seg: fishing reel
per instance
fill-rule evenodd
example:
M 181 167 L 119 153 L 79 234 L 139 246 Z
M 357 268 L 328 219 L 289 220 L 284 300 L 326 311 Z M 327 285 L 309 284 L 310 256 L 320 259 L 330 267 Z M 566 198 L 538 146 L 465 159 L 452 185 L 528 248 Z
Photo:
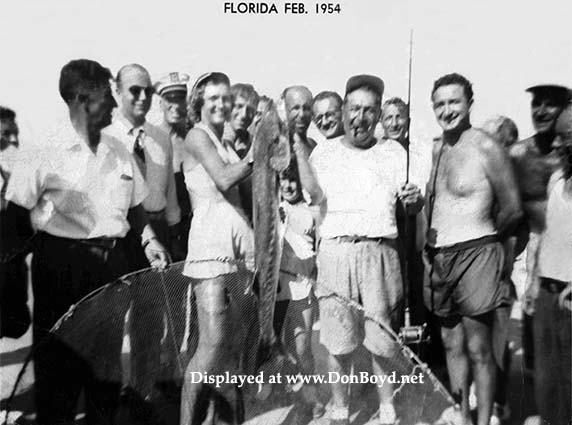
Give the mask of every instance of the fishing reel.
M 407 345 L 425 343 L 430 341 L 430 337 L 429 333 L 427 329 L 427 325 L 425 322 L 422 326 L 417 325 L 415 326 L 411 325 L 411 319 L 410 312 L 408 307 L 406 307 L 404 317 L 404 326 L 400 328 L 399 336 L 402 342 Z
M 414 344 L 419 344 L 429 342 L 430 338 L 427 328 L 427 324 L 425 323 L 421 326 L 405 326 L 400 329 L 399 336 L 403 343 L 407 345 Z

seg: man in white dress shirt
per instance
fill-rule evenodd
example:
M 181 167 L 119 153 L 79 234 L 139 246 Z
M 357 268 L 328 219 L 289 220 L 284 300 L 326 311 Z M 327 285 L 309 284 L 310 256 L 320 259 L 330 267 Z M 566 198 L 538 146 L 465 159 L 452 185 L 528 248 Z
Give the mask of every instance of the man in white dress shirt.
M 110 126 L 104 132 L 120 140 L 132 155 L 145 179 L 149 192 L 143 203 L 149 222 L 163 246 L 170 246 L 170 231 L 180 220 L 180 210 L 177 200 L 173 168 L 173 148 L 167 135 L 157 127 L 147 122 L 146 117 L 151 105 L 154 89 L 148 71 L 139 64 L 130 64 L 122 67 L 116 76 L 117 91 L 120 101 L 119 112 Z M 160 343 L 163 333 L 163 316 L 166 310 L 165 292 L 157 285 L 133 285 L 133 303 L 131 313 L 132 381 L 135 388 L 145 398 L 152 400 L 158 397 L 156 386 L 160 361 Z M 130 241 L 133 245 L 130 261 L 131 269 L 136 270 L 148 267 L 135 236 L 131 235 Z M 184 292 L 180 292 L 179 296 L 184 297 Z
M 70 62 L 61 69 L 59 91 L 69 109 L 70 122 L 58 129 L 50 148 L 37 153 L 31 160 L 23 161 L 13 170 L 6 195 L 9 205 L 21 219 L 20 227 L 26 222 L 37 231 L 34 241 L 34 253 L 32 263 L 32 278 L 34 299 L 33 336 L 37 422 L 42 425 L 74 424 L 76 405 L 81 391 L 85 388 L 86 422 L 92 424 L 113 423 L 118 403 L 121 384 L 121 351 L 125 306 L 121 297 L 115 297 L 116 305 L 107 305 L 96 319 L 106 326 L 97 326 L 98 333 L 82 335 L 82 345 L 91 347 L 90 359 L 103 359 L 104 365 L 92 364 L 77 351 L 78 347 L 70 347 L 49 331 L 70 306 L 90 293 L 127 272 L 125 237 L 130 228 L 141 237 L 147 260 L 153 265 L 164 266 L 167 261 L 167 253 L 150 227 L 141 204 L 148 192 L 140 172 L 132 157 L 119 141 L 101 133 L 101 129 L 111 122 L 111 112 L 116 105 L 111 92 L 109 70 L 94 61 L 81 59 Z

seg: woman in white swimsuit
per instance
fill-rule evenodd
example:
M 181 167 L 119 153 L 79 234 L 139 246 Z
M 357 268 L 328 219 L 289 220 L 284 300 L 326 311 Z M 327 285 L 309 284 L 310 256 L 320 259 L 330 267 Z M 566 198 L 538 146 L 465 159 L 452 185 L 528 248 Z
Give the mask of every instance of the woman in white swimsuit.
M 248 291 L 246 279 L 229 279 L 229 274 L 244 269 L 253 270 L 254 257 L 253 229 L 241 206 L 238 184 L 252 173 L 252 158 L 249 152 L 242 161 L 231 146 L 222 140 L 224 126 L 232 107 L 229 78 L 224 74 L 214 72 L 199 77 L 192 90 L 190 100 L 190 112 L 196 125 L 188 133 L 185 142 L 185 157 L 183 163 L 183 171 L 193 210 L 193 217 L 189 234 L 187 263 L 182 274 L 193 278 L 198 315 L 199 335 L 198 347 L 186 370 L 182 395 L 181 414 L 181 425 L 201 423 L 205 410 L 212 413 L 216 409 L 205 407 L 209 403 L 204 403 L 205 387 L 196 379 L 197 372 L 220 375 L 228 370 L 231 374 L 238 364 L 237 336 L 242 335 L 249 324 L 235 318 L 238 304 L 237 296 Z M 240 300 L 241 304 L 253 304 L 254 296 L 250 295 L 247 300 Z M 234 409 L 226 414 L 232 417 L 231 423 L 236 420 Z M 227 288 L 228 283 L 243 288 Z

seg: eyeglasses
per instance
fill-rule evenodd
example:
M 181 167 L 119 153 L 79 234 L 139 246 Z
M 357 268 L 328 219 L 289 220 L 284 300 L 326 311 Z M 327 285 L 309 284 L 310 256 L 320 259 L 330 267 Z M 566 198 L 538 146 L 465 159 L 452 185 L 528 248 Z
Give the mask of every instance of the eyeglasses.
M 155 91 L 153 87 L 149 86 L 150 87 L 134 86 L 130 86 L 128 90 L 134 97 L 138 98 L 141 94 L 142 91 L 144 91 L 146 97 L 149 98 L 152 96 Z
M 329 111 L 324 114 L 320 114 L 314 117 L 313 122 L 317 125 L 321 124 L 321 123 L 324 119 L 329 120 L 336 117 L 341 113 L 337 111 Z

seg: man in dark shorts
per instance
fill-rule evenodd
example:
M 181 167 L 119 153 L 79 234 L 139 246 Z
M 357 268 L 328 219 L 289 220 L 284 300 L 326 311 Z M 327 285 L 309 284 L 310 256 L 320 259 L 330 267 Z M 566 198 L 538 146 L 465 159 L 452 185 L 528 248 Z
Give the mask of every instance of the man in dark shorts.
M 521 216 L 518 191 L 509 159 L 500 146 L 483 132 L 471 127 L 470 114 L 473 98 L 471 83 L 460 74 L 449 74 L 438 79 L 434 84 L 431 97 L 436 118 L 443 131 L 442 137 L 435 142 L 433 153 L 433 164 L 427 192 L 429 196 L 427 245 L 425 258 L 428 274 L 424 287 L 424 300 L 427 307 L 440 318 L 441 332 L 446 354 L 452 393 L 461 406 L 462 422 L 471 424 L 468 397 L 470 371 L 476 384 L 478 404 L 478 425 L 489 425 L 492 408 L 495 366 L 492 353 L 491 340 L 493 311 L 504 303 L 508 293 L 506 286 L 501 285 L 505 263 L 505 255 L 502 242 L 511 232 Z

